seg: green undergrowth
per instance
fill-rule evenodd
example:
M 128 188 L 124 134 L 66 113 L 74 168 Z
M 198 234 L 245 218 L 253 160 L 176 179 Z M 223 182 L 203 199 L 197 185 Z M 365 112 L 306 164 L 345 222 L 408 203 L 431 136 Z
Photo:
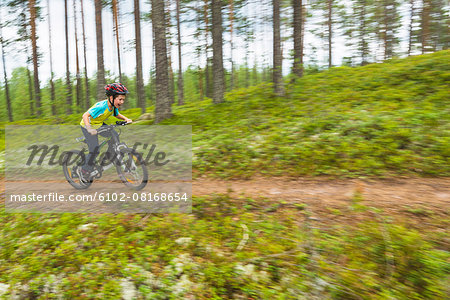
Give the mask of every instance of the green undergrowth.
M 450 254 L 444 243 L 448 236 L 438 232 L 411 229 L 407 222 L 395 221 L 376 208 L 355 209 L 351 201 L 341 212 L 354 221 L 328 224 L 315 217 L 306 204 L 293 204 L 282 201 L 272 202 L 264 199 L 232 198 L 227 195 L 216 195 L 208 197 L 194 197 L 192 214 L 141 215 L 68 213 L 64 214 L 10 214 L 0 209 L 0 293 L 6 299 L 275 299 L 444 299 L 448 294 L 448 275 L 450 271 Z M 438 219 L 442 226 L 450 220 Z
M 193 167 L 197 174 L 206 174 L 226 178 L 247 178 L 256 174 L 272 176 L 305 176 L 323 175 L 357 177 L 362 176 L 450 176 L 450 111 L 449 100 L 450 80 L 450 50 L 436 53 L 393 60 L 380 64 L 373 64 L 358 68 L 340 67 L 304 77 L 293 84 L 286 84 L 286 97 L 274 97 L 270 83 L 233 91 L 227 94 L 223 104 L 212 104 L 211 99 L 188 103 L 181 107 L 173 106 L 174 117 L 161 123 L 165 125 L 192 125 L 193 135 Z M 78 124 L 81 115 L 71 115 L 42 120 L 35 119 L 18 121 L 13 124 Z M 140 115 L 139 109 L 132 109 L 122 113 L 135 119 Z M 142 125 L 154 123 L 151 121 L 140 121 Z

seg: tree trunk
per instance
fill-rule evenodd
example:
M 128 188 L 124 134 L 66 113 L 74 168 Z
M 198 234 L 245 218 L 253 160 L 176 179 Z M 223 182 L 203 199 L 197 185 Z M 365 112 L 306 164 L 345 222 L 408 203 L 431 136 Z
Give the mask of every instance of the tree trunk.
M 172 65 L 172 48 L 173 44 L 172 41 L 172 37 L 170 33 L 171 23 L 171 17 L 170 6 L 171 2 L 170 0 L 166 0 L 165 4 L 167 4 L 166 13 L 167 18 L 166 21 L 167 21 L 166 28 L 167 33 L 166 35 L 166 39 L 168 42 L 167 52 L 168 58 L 168 65 L 169 87 L 169 96 L 171 103 L 172 104 L 173 104 L 175 100 L 174 91 L 175 87 L 174 80 L 174 75 Z
M 206 97 L 211 98 L 212 99 L 210 73 L 211 75 L 210 66 L 210 62 L 209 51 L 210 47 L 209 40 L 209 26 L 210 28 L 209 21 L 209 17 L 208 12 L 209 8 L 208 3 L 209 0 L 204 0 L 204 7 L 203 5 L 204 10 L 203 10 L 205 26 L 205 52 L 206 62 L 204 74 L 205 78 L 205 85 Z
M 222 21 L 222 4 L 221 0 L 212 0 L 212 19 L 213 51 L 213 71 L 214 83 L 213 102 L 217 104 L 224 101 L 224 96 L 225 86 L 224 77 L 223 56 Z
M 306 5 L 301 2 L 301 17 L 300 15 L 301 23 L 301 28 L 300 32 L 301 36 L 300 41 L 300 72 L 301 76 L 303 76 L 304 70 L 304 36 L 306 20 L 307 15 L 306 10 Z
M 210 81 L 211 69 L 210 67 L 211 63 L 210 58 L 207 58 L 204 72 L 205 80 L 205 85 L 206 97 L 211 98 L 211 79 Z
M 233 54 L 234 46 L 233 42 L 234 18 L 234 0 L 229 0 L 229 11 L 230 31 L 230 54 L 231 70 L 230 85 L 230 89 L 231 91 L 234 87 L 234 78 L 235 74 L 234 67 Z
M 303 9 L 302 0 L 292 0 L 293 12 L 293 19 L 294 53 L 294 57 L 293 67 L 294 79 L 302 77 L 303 73 L 303 67 L 301 63 L 302 45 L 302 31 L 303 19 L 302 21 L 303 13 Z
M 122 84 L 122 79 L 121 60 L 120 52 L 119 31 L 118 12 L 118 5 L 117 0 L 112 0 L 113 20 L 114 31 L 116 40 L 117 58 L 118 62 L 119 76 L 119 80 Z
M 47 0 L 47 6 L 48 12 L 47 16 L 48 20 L 49 43 L 50 66 L 50 86 L 51 106 L 51 111 L 52 115 L 56 115 L 56 104 L 55 89 L 53 80 L 54 78 L 52 58 L 52 44 L 51 39 L 52 41 L 51 29 L 50 8 L 50 2 L 51 1 Z
M 41 104 L 40 85 L 39 81 L 38 60 L 37 42 L 36 29 L 36 13 L 35 0 L 29 0 L 30 22 L 31 32 L 32 52 L 34 76 L 34 80 L 35 99 L 36 107 L 36 114 L 39 118 L 41 115 Z
M 430 50 L 430 15 L 431 5 L 430 0 L 423 0 L 422 17 L 421 39 L 422 49 L 422 54 Z
M 30 113 L 32 117 L 34 114 L 34 107 L 33 102 L 34 97 L 33 92 L 33 86 L 30 69 L 29 70 L 28 61 L 27 64 L 27 71 L 28 85 L 29 103 Z M 29 62 L 31 60 L 29 56 L 28 59 Z
M 139 0 L 134 0 L 134 11 L 135 27 L 135 31 L 136 63 L 136 82 L 138 106 L 141 110 L 141 114 L 144 114 L 146 111 L 145 94 L 143 81 L 142 62 L 142 53 L 141 40 L 140 17 L 140 5 Z
M 249 37 L 248 32 L 246 32 L 245 47 L 245 61 L 244 59 L 245 67 L 244 69 L 245 73 L 245 79 L 244 84 L 245 88 L 248 88 L 249 86 L 249 62 L 248 64 L 249 56 Z
M 90 108 L 90 92 L 88 75 L 87 70 L 87 64 L 86 45 L 85 27 L 84 22 L 84 13 L 83 0 L 81 0 L 81 10 L 82 26 L 83 42 L 84 62 L 84 69 L 86 92 L 85 106 L 86 110 Z
M 333 4 L 333 0 L 329 0 L 327 1 L 328 15 L 327 17 L 328 21 L 328 58 L 329 62 L 328 67 L 331 68 L 332 66 L 332 32 L 333 34 L 332 27 L 333 22 L 332 19 L 333 15 L 332 10 Z
M 95 8 L 96 31 L 97 53 L 97 101 L 104 98 L 105 92 L 104 88 L 105 84 L 105 74 L 103 57 L 103 53 L 102 20 L 102 0 L 94 0 Z
M 408 49 L 408 56 L 410 56 L 412 51 L 413 30 L 413 23 L 415 12 L 414 0 L 410 0 L 409 2 L 410 6 L 410 22 L 409 26 Z
M 78 41 L 77 21 L 77 17 L 76 0 L 73 0 L 74 18 L 74 31 L 75 35 L 76 65 L 76 102 L 77 106 L 76 111 L 80 111 L 82 101 L 81 96 L 81 79 L 79 63 Z
M 69 46 L 68 25 L 68 5 L 67 0 L 64 0 L 65 8 L 65 35 L 66 57 L 66 105 L 67 103 L 66 112 L 68 114 L 72 114 L 72 90 L 70 78 L 69 59 Z
M 164 0 L 152 0 L 152 21 L 155 36 L 154 39 L 156 62 L 156 92 L 155 115 L 155 124 L 160 122 L 172 116 L 170 101 L 168 90 L 169 83 L 168 72 L 167 47 L 166 42 L 166 32 L 165 25 L 166 27 L 165 17 Z
M 182 66 L 182 51 L 181 46 L 182 48 L 181 39 L 180 18 L 180 0 L 176 0 L 176 10 L 177 28 L 177 32 L 178 54 L 178 63 L 179 67 L 178 76 L 178 105 L 184 105 L 184 93 L 183 89 L 184 89 L 183 79 Z
M 8 80 L 7 76 L 5 58 L 5 53 L 4 49 L 5 45 L 2 32 L 3 26 L 2 20 L 0 18 L 0 39 L 1 47 L 2 51 L 1 52 L 3 65 L 3 69 L 5 86 L 6 105 L 8 116 L 9 123 L 13 121 L 11 101 L 9 90 Z
M 369 53 L 368 47 L 367 36 L 366 38 L 367 30 L 366 26 L 367 28 L 366 22 L 367 24 L 366 15 L 366 5 L 367 5 L 366 1 L 362 0 L 361 2 L 360 0 L 359 15 L 358 14 L 359 21 L 359 33 L 360 43 L 359 41 L 360 46 L 359 48 L 361 52 L 361 65 L 366 65 L 367 63 L 367 57 Z
M 284 96 L 284 91 L 282 79 L 282 63 L 281 46 L 280 23 L 280 0 L 273 0 L 273 75 L 274 91 L 277 96 Z

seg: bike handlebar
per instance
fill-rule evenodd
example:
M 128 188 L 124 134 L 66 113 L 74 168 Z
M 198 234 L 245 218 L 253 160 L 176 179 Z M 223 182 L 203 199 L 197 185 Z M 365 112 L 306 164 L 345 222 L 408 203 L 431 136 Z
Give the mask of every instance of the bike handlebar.
M 116 127 L 120 126 L 124 126 L 132 123 L 128 123 L 125 121 L 116 121 L 116 124 L 114 125 L 110 125 L 104 126 L 98 129 L 97 128 L 97 133 L 100 133 L 105 132 L 111 130 Z

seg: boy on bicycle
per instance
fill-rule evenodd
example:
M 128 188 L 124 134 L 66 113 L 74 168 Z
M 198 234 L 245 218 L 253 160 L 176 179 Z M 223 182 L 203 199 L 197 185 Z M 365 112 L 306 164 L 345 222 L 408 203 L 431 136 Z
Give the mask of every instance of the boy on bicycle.
M 118 109 L 122 106 L 128 93 L 129 93 L 126 87 L 120 83 L 113 83 L 105 86 L 105 92 L 108 99 L 98 102 L 82 115 L 82 119 L 80 123 L 82 131 L 85 137 L 86 143 L 88 144 L 89 152 L 82 167 L 77 168 L 77 174 L 82 181 L 89 181 L 90 173 L 92 172 L 95 159 L 98 154 L 99 143 L 98 142 L 97 129 L 105 125 L 104 121 L 112 115 L 119 119 L 126 121 L 126 122 L 131 124 L 132 120 L 119 113 Z M 109 133 L 105 133 L 100 135 L 107 137 L 112 134 L 117 135 L 116 131 L 110 131 Z

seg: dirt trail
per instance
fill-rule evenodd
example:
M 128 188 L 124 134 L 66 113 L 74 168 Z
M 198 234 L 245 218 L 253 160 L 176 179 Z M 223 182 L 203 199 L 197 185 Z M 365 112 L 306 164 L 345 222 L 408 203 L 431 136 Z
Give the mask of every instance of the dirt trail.
M 255 199 L 266 198 L 276 201 L 284 201 L 290 203 L 304 203 L 318 210 L 348 206 L 357 193 L 361 195 L 361 203 L 368 206 L 372 206 L 385 209 L 393 212 L 410 208 L 428 209 L 446 216 L 450 214 L 450 178 L 395 178 L 378 180 L 345 179 L 341 180 L 331 179 L 313 179 L 299 178 L 295 179 L 283 178 L 256 178 L 249 180 L 217 180 L 206 178 L 192 180 L 192 192 L 194 196 L 203 196 L 228 193 L 234 197 L 247 197 Z M 0 179 L 1 198 L 4 198 L 4 179 Z
M 450 202 L 450 178 L 429 178 L 370 180 L 350 179 L 345 180 L 313 179 L 259 178 L 248 180 L 225 181 L 221 180 L 201 179 L 193 181 L 193 195 L 209 195 L 215 193 L 229 193 L 233 196 L 244 196 L 254 198 L 259 198 L 263 197 L 276 200 L 283 200 L 287 202 L 304 203 L 319 209 L 336 208 L 349 205 L 351 199 L 355 197 L 355 193 L 361 195 L 361 202 L 365 205 L 392 210 L 403 210 L 408 207 L 428 209 L 445 214 L 449 214 Z

